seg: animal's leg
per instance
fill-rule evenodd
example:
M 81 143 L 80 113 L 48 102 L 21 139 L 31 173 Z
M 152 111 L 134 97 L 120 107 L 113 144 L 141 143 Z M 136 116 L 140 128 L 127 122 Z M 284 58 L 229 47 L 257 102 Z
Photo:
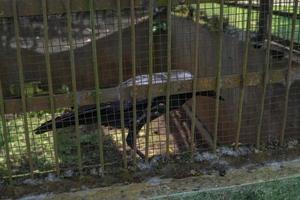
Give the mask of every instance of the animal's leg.
M 151 121 L 165 113 L 164 110 L 166 109 L 162 109 L 162 105 L 161 104 L 157 104 L 159 105 L 156 105 L 151 108 L 150 121 Z M 137 136 L 142 127 L 146 124 L 147 120 L 147 116 L 146 111 L 144 111 L 137 117 L 137 121 L 136 132 Z M 127 143 L 130 148 L 134 149 L 134 143 L 133 139 L 134 137 L 133 124 L 131 121 L 129 128 L 128 134 L 126 140 Z M 143 160 L 145 157 L 145 156 L 141 151 L 137 149 L 137 153 Z
M 131 120 L 130 124 L 127 137 L 126 140 L 128 146 L 132 149 L 134 149 L 134 141 L 135 143 L 134 138 L 134 130 L 133 123 Z M 141 121 L 145 121 L 146 119 L 146 115 L 144 112 L 137 118 L 136 129 L 136 137 L 137 137 L 139 132 L 143 126 L 144 123 L 140 123 Z M 143 159 L 145 159 L 145 157 L 143 153 L 141 151 L 137 149 L 137 154 Z

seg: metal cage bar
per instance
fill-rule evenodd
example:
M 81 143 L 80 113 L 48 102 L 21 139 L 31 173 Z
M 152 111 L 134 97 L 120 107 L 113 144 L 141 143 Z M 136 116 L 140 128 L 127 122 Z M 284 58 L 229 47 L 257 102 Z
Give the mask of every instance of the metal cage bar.
M 148 161 L 149 155 L 149 137 L 150 127 L 151 113 L 152 93 L 152 87 L 153 67 L 153 30 L 152 32 L 153 26 L 153 0 L 149 0 L 149 39 L 148 43 L 149 59 L 148 76 L 148 80 L 149 86 L 148 84 L 147 103 L 147 118 L 146 129 L 145 148 L 145 160 Z
M 132 94 L 133 108 L 133 148 L 134 151 L 133 156 L 133 162 L 134 168 L 136 167 L 136 163 L 137 145 L 137 127 L 136 123 L 137 117 L 137 109 L 136 107 L 137 101 L 136 74 L 136 43 L 135 24 L 135 15 L 134 0 L 131 0 L 130 8 L 131 16 L 131 52 L 132 58 L 131 56 L 132 64 L 132 70 L 133 90 Z
M 279 16 L 277 21 L 278 21 L 277 25 L 278 29 L 278 34 L 280 38 L 280 29 L 282 25 L 282 18 L 280 17 Z M 279 10 L 283 9 L 282 8 L 282 4 L 283 4 L 282 0 L 279 0 Z
M 54 154 L 55 158 L 56 172 L 58 176 L 60 173 L 59 161 L 58 156 L 58 152 L 57 135 L 55 119 L 55 109 L 54 98 L 53 85 L 50 60 L 49 47 L 49 43 L 48 26 L 47 7 L 47 0 L 42 0 L 43 19 L 44 33 L 44 38 L 45 36 L 44 42 L 45 60 L 47 73 L 47 77 L 49 94 L 50 108 L 51 112 L 52 128 L 53 137 L 54 145 Z
M 25 136 L 27 154 L 29 162 L 30 174 L 31 178 L 35 177 L 34 176 L 33 167 L 32 154 L 31 150 L 29 133 L 28 126 L 27 112 L 26 103 L 25 83 L 24 80 L 24 68 L 22 60 L 21 49 L 20 33 L 19 29 L 19 25 L 17 9 L 17 2 L 18 1 L 14 0 L 12 2 L 13 9 L 12 7 L 13 13 L 14 25 L 16 41 L 16 45 L 18 69 L 19 79 L 20 83 L 21 97 L 22 109 L 24 126 Z
M 196 95 L 197 89 L 197 84 L 198 72 L 199 56 L 198 58 L 199 52 L 199 42 L 200 26 L 199 22 L 200 18 L 200 2 L 199 0 L 197 1 L 196 16 L 196 26 L 195 45 L 195 51 L 194 70 L 193 86 L 192 101 L 192 115 L 191 134 L 191 155 L 193 156 L 195 149 L 195 132 L 196 114 L 197 99 Z
M 90 6 L 90 21 L 92 41 L 92 49 L 93 69 L 94 73 L 95 91 L 96 96 L 95 99 L 96 103 L 97 119 L 97 130 L 99 137 L 99 152 L 100 164 L 102 169 L 101 172 L 104 173 L 105 165 L 104 159 L 103 138 L 103 134 L 101 118 L 101 104 L 100 106 L 101 100 L 101 96 L 99 79 L 98 64 L 97 59 L 98 61 L 97 52 L 97 47 L 95 29 L 95 17 L 96 17 L 95 13 L 94 0 L 89 0 Z
M 9 181 L 9 183 L 12 183 L 12 170 L 10 158 L 10 153 L 8 136 L 7 123 L 5 117 L 5 110 L 3 92 L 1 79 L 0 82 L 0 112 L 2 125 L 3 137 L 4 137 L 5 151 L 6 165 L 8 173 Z
M 122 23 L 121 4 L 121 0 L 117 0 L 117 8 L 118 26 L 118 56 L 119 74 L 119 84 L 121 85 L 123 81 L 123 52 L 122 30 Z M 127 164 L 126 147 L 125 127 L 124 122 L 124 104 L 123 95 L 120 95 L 120 107 L 121 125 L 122 138 L 123 158 L 123 162 L 124 168 L 127 168 Z
M 70 10 L 71 5 L 71 1 L 67 0 L 66 8 L 67 14 L 67 20 L 68 40 L 69 44 L 70 50 L 69 48 L 70 58 L 71 71 L 72 87 L 72 98 L 74 107 L 75 119 L 75 132 L 76 136 L 77 152 L 78 165 L 80 176 L 82 173 L 82 168 L 81 149 L 81 142 L 79 126 L 79 109 L 77 101 L 77 90 L 75 62 L 74 53 L 73 41 L 72 30 L 72 23 L 71 8 Z
M 282 128 L 279 141 L 280 141 L 280 145 L 282 146 L 284 142 L 284 139 L 286 127 L 288 112 L 288 106 L 289 100 L 290 88 L 292 83 L 291 81 L 292 61 L 294 45 L 294 41 L 295 33 L 296 23 L 298 8 L 298 0 L 294 0 L 293 13 L 292 23 L 292 27 L 290 41 L 289 53 L 288 64 L 287 74 L 286 81 L 286 89 L 284 101 L 284 106 L 283 121 Z
M 266 51 L 265 64 L 263 82 L 263 87 L 262 96 L 260 104 L 261 106 L 259 112 L 259 118 L 257 130 L 256 140 L 256 144 L 257 148 L 260 148 L 260 143 L 262 128 L 263 124 L 263 120 L 265 105 L 265 101 L 267 89 L 267 86 L 269 82 L 270 58 L 271 37 L 272 35 L 272 20 L 273 4 L 273 0 L 268 0 L 269 4 L 269 8 L 270 12 L 268 14 L 267 27 L 267 46 Z
M 214 129 L 213 147 L 213 151 L 216 152 L 217 146 L 218 129 L 219 117 L 220 94 L 222 85 L 222 80 L 221 76 L 222 70 L 222 62 L 223 42 L 223 24 L 224 18 L 223 20 L 224 10 L 224 0 L 221 0 L 220 9 L 219 28 L 218 32 L 219 30 L 218 53 L 218 63 L 217 67 L 216 86 L 216 95 L 215 108 L 214 125 Z
M 170 99 L 171 81 L 172 55 L 172 43 L 171 45 L 172 39 L 172 0 L 168 0 L 167 15 L 167 60 L 167 81 L 166 100 L 166 154 L 168 158 L 170 153 L 169 151 L 170 145 Z
M 241 88 L 240 97 L 239 95 L 238 114 L 238 118 L 236 134 L 235 147 L 237 149 L 239 145 L 240 136 L 242 121 L 242 115 L 243 111 L 244 99 L 246 87 L 247 69 L 248 62 L 248 58 L 250 39 L 250 32 L 251 20 L 252 4 L 252 0 L 249 0 L 249 5 L 247 11 L 247 16 L 246 35 L 245 50 L 244 54 L 242 70 Z

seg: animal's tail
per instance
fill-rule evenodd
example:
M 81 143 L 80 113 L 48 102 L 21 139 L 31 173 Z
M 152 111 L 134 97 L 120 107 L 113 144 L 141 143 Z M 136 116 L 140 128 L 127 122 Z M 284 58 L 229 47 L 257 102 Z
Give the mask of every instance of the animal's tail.
M 55 125 L 57 129 L 74 125 L 75 123 L 75 116 L 74 112 L 70 111 L 70 112 L 65 113 L 58 117 L 57 117 L 54 119 Z M 48 120 L 50 121 L 47 121 L 41 125 L 36 129 L 34 130 L 35 134 L 41 134 L 50 131 L 54 130 L 53 129 L 52 124 L 52 120 Z
M 79 119 L 79 124 L 90 124 L 95 122 L 96 121 L 95 114 L 96 110 L 95 105 L 91 105 L 93 106 L 85 106 L 80 108 L 78 117 Z M 57 117 L 54 119 L 55 125 L 57 129 L 67 127 L 76 125 L 75 124 L 75 115 L 74 111 L 71 111 L 64 113 L 58 117 Z M 34 130 L 35 134 L 41 134 L 53 130 L 52 124 L 52 120 L 49 120 L 44 123 L 36 129 Z

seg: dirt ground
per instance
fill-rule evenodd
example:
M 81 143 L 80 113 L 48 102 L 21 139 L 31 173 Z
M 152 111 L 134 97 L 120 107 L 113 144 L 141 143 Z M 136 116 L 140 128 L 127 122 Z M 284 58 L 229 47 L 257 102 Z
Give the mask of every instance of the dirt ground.
M 75 176 L 67 177 L 58 177 L 50 173 L 34 180 L 30 179 L 15 181 L 14 185 L 10 186 L 4 182 L 0 182 L 0 199 L 15 199 L 20 198 L 24 200 L 37 199 L 123 199 L 146 199 L 156 197 L 162 195 L 166 195 L 183 192 L 195 191 L 242 184 L 260 181 L 265 181 L 283 177 L 300 175 L 300 146 L 298 141 L 295 141 L 284 148 L 269 148 L 262 151 L 258 151 L 252 147 L 241 147 L 238 151 L 234 151 L 231 147 L 222 147 L 218 150 L 216 155 L 209 152 L 203 152 L 195 155 L 193 161 L 187 159 L 187 155 L 176 156 L 168 160 L 160 156 L 154 157 L 148 165 L 144 163 L 140 162 L 136 171 L 128 170 L 130 171 L 121 170 L 113 174 L 107 174 L 103 177 L 95 176 L 85 176 L 80 178 Z
M 161 179 L 158 177 L 153 177 L 145 182 L 125 185 L 115 185 L 110 187 L 91 189 L 86 189 L 81 191 L 64 193 L 55 195 L 51 193 L 35 196 L 40 199 L 66 200 L 93 199 L 145 199 L 168 195 L 173 195 L 177 193 L 211 189 L 226 186 L 240 185 L 241 184 L 256 182 L 268 181 L 279 178 L 290 176 L 300 176 L 300 159 L 295 160 L 280 162 L 272 162 L 265 166 L 253 169 L 249 166 L 229 171 L 226 176 L 219 176 L 215 174 L 190 177 L 181 179 Z M 172 199 L 171 197 L 166 199 Z

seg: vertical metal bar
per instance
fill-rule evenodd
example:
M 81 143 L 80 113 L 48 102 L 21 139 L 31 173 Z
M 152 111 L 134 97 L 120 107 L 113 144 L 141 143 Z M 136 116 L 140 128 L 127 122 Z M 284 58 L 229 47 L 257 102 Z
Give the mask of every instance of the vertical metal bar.
M 292 27 L 290 41 L 289 53 L 288 66 L 286 81 L 286 87 L 284 108 L 283 119 L 283 123 L 281 132 L 280 137 L 280 145 L 282 146 L 284 142 L 284 138 L 285 134 L 287 120 L 288 110 L 288 104 L 289 100 L 290 88 L 292 83 L 291 79 L 292 63 L 293 52 L 294 44 L 295 30 L 297 17 L 298 5 L 298 0 L 294 0 L 293 14 L 292 21 Z
M 118 26 L 118 55 L 119 73 L 119 82 L 120 86 L 123 81 L 123 54 L 122 27 L 122 23 L 121 4 L 121 0 L 117 0 L 117 8 Z M 124 102 L 123 97 L 124 96 L 120 95 L 120 107 L 121 123 L 122 139 L 123 157 L 123 162 L 124 168 L 127 168 L 127 164 L 126 145 L 125 131 L 124 118 Z
M 102 176 L 104 172 L 104 169 L 105 165 L 104 160 L 103 139 L 103 135 L 101 117 L 101 107 L 100 102 L 101 104 L 100 88 L 99 77 L 98 64 L 97 59 L 98 61 L 97 52 L 97 47 L 95 29 L 95 17 L 96 19 L 94 4 L 94 0 L 89 0 L 90 6 L 90 24 L 92 32 L 91 31 L 92 47 L 92 52 L 93 66 L 94 76 L 96 100 L 97 121 L 97 132 L 99 136 L 99 154 Z
M 67 0 L 66 10 L 67 12 L 67 26 L 68 36 L 70 59 L 71 70 L 72 86 L 72 95 L 74 107 L 75 119 L 75 129 L 77 148 L 77 155 L 78 163 L 79 173 L 82 174 L 82 168 L 81 149 L 81 141 L 79 127 L 79 118 L 78 113 L 79 115 L 79 110 L 77 102 L 77 92 L 76 73 L 75 65 L 74 50 L 73 43 L 72 28 L 72 24 L 71 7 L 70 0 Z
M 9 182 L 10 183 L 12 183 L 12 171 L 10 159 L 9 148 L 8 133 L 6 121 L 5 116 L 5 109 L 3 93 L 2 84 L 1 79 L 0 82 L 0 112 L 2 125 L 2 129 L 4 140 L 5 148 L 6 164 L 8 172 Z
M 47 9 L 47 0 L 42 0 L 43 21 L 44 31 L 44 43 L 45 59 L 47 72 L 47 76 L 49 95 L 50 106 L 51 112 L 52 123 L 52 127 L 54 146 L 54 154 L 55 158 L 56 172 L 58 176 L 60 173 L 59 163 L 58 154 L 57 135 L 56 129 L 55 118 L 55 112 L 54 97 L 53 86 L 51 70 L 50 58 L 49 49 L 49 43 L 48 28 Z
M 24 78 L 24 69 L 22 60 L 21 49 L 19 26 L 18 16 L 17 9 L 17 1 L 13 0 L 13 6 L 12 11 L 13 9 L 14 25 L 16 41 L 17 58 L 19 77 L 21 94 L 22 108 L 23 117 L 24 125 L 25 137 L 27 154 L 29 162 L 30 172 L 31 177 L 32 179 L 34 175 L 33 173 L 33 169 L 32 154 L 31 150 L 29 133 L 28 126 L 27 111 L 26 102 L 26 98 Z
M 136 107 L 137 101 L 136 97 L 137 95 L 136 89 L 137 91 L 136 84 L 136 43 L 135 24 L 135 7 L 134 0 L 131 0 L 130 8 L 131 10 L 131 43 L 132 69 L 133 89 L 133 150 L 134 148 L 133 163 L 134 167 L 136 167 L 136 163 L 137 145 L 136 147 L 137 139 L 137 129 L 136 125 L 137 117 L 137 111 Z
M 153 26 L 153 0 L 149 0 L 149 45 L 148 49 L 149 53 L 149 57 L 148 76 L 148 84 L 147 103 L 147 114 L 146 133 L 146 137 L 145 141 L 146 145 L 145 150 L 145 158 L 146 162 L 148 162 L 149 152 L 149 135 L 150 129 L 151 111 L 152 93 L 151 95 L 152 90 L 152 86 L 153 66 L 153 30 L 152 32 Z
M 243 106 L 245 93 L 246 87 L 247 69 L 248 61 L 248 57 L 250 38 L 250 32 L 251 20 L 252 4 L 252 0 L 249 0 L 248 4 L 247 15 L 246 35 L 245 49 L 243 63 L 242 71 L 242 75 L 241 90 L 239 98 L 238 116 L 237 129 L 236 135 L 235 148 L 237 149 L 239 145 L 240 134 L 242 121 Z
M 278 16 L 277 17 L 278 19 L 277 20 L 278 24 L 277 22 L 278 31 L 277 29 L 278 33 L 278 36 L 279 38 L 282 37 L 280 32 L 281 28 L 281 21 L 282 17 Z M 279 4 L 278 9 L 280 12 L 282 9 L 282 2 L 283 1 L 279 0 Z
M 220 8 L 219 30 L 219 36 L 218 60 L 217 72 L 216 81 L 216 94 L 215 109 L 214 128 L 214 136 L 213 141 L 214 139 L 213 148 L 214 153 L 216 152 L 217 146 L 218 129 L 219 117 L 219 108 L 220 98 L 219 100 L 221 89 L 221 80 L 222 63 L 223 43 L 223 25 L 224 17 L 223 19 L 224 11 L 224 0 L 219 0 L 221 1 Z
M 171 46 L 172 38 L 172 18 L 171 14 L 172 8 L 172 0 L 168 0 L 167 15 L 167 59 L 167 81 L 166 100 L 166 154 L 168 158 L 169 156 L 169 146 L 170 140 L 169 142 L 170 130 L 170 100 L 171 82 L 171 71 L 172 65 L 171 61 L 172 57 L 171 51 L 172 45 Z
M 196 20 L 195 43 L 195 49 L 194 72 L 192 94 L 192 115 L 191 134 L 191 155 L 193 156 L 195 149 L 195 132 L 196 114 L 196 104 L 197 98 L 196 94 L 197 90 L 198 69 L 199 65 L 199 42 L 200 26 L 199 22 L 200 16 L 200 2 L 201 1 L 197 0 L 196 15 Z
M 264 41 L 268 36 L 267 37 L 268 31 L 268 24 L 267 26 L 268 20 L 268 16 L 270 13 L 270 9 L 269 4 L 270 4 L 269 0 L 260 0 L 259 12 L 258 33 L 258 38 L 257 38 L 260 43 Z
M 273 4 L 273 0 L 268 0 L 269 2 L 269 8 L 270 12 L 268 12 L 268 17 L 267 24 L 268 22 L 267 37 L 267 45 L 265 61 L 264 75 L 263 82 L 263 89 L 262 96 L 260 104 L 261 105 L 259 113 L 259 118 L 257 130 L 256 144 L 257 148 L 260 148 L 260 142 L 261 134 L 263 123 L 263 119 L 265 104 L 265 99 L 266 95 L 267 87 L 269 81 L 270 53 L 271 40 L 272 26 L 272 20 Z

